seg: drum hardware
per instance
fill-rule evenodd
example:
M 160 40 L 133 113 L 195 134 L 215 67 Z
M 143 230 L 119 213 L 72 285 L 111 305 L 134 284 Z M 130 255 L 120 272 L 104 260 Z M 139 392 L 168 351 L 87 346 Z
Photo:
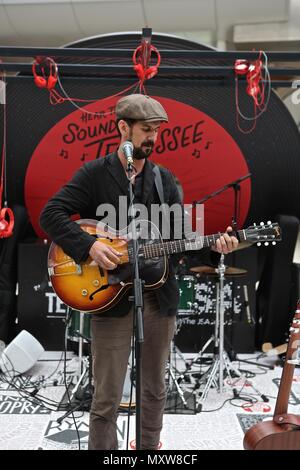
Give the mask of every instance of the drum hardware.
M 226 268 L 224 264 L 224 255 L 217 268 L 206 266 L 191 268 L 190 271 L 193 275 L 189 275 L 177 276 L 180 294 L 179 309 L 179 315 L 188 315 L 195 314 L 198 307 L 195 286 L 199 279 L 203 275 L 216 278 L 215 320 L 214 325 L 214 332 L 201 349 L 193 360 L 189 363 L 185 363 L 186 369 L 178 375 L 176 374 L 177 379 L 175 385 L 179 396 L 184 404 L 184 394 L 179 385 L 182 381 L 186 382 L 188 377 L 192 376 L 196 381 L 193 392 L 197 389 L 202 389 L 199 394 L 201 398 L 197 411 L 201 411 L 203 403 L 210 387 L 214 386 L 222 392 L 223 382 L 223 369 L 225 368 L 228 374 L 232 379 L 241 376 L 240 372 L 234 368 L 230 366 L 230 360 L 224 350 L 224 279 L 226 271 L 228 277 L 238 277 L 243 276 L 248 272 L 244 269 L 234 268 Z M 192 368 L 194 364 L 206 360 L 207 370 L 200 374 L 191 374 Z M 213 344 L 213 358 L 203 358 L 204 353 L 212 342 Z M 173 372 L 170 379 L 175 380 Z M 220 279 L 220 272 L 223 273 L 221 282 Z M 174 371 L 171 365 L 169 370 Z
M 218 295 L 218 274 L 215 267 L 207 266 L 197 266 L 189 270 L 191 271 L 189 275 L 176 276 L 179 289 L 179 303 L 176 336 L 176 341 L 180 343 L 182 337 L 180 337 L 181 328 L 186 328 L 204 326 L 213 328 L 215 324 L 216 306 Z M 225 326 L 229 327 L 235 322 L 242 322 L 244 315 L 247 323 L 254 323 L 250 310 L 248 294 L 248 282 L 244 275 L 248 272 L 244 269 L 235 269 L 226 270 L 231 275 L 225 276 L 224 289 Z M 236 294 L 233 299 L 233 283 L 236 283 L 235 292 Z
M 80 385 L 84 383 L 84 380 L 89 372 L 91 374 L 91 367 L 89 367 L 91 360 L 90 341 L 90 316 L 84 312 L 80 312 L 73 310 L 71 316 L 71 325 L 79 326 L 80 329 L 74 331 L 75 337 L 73 335 L 72 339 L 76 341 L 77 337 L 78 345 L 78 356 L 79 360 L 78 365 L 79 365 L 78 374 L 78 380 L 75 387 L 72 391 L 71 400 L 75 395 Z M 88 357 L 83 355 L 83 346 L 84 342 L 88 342 Z M 88 387 L 91 391 L 92 386 L 91 383 L 91 376 L 88 376 L 89 380 Z M 79 325 L 78 324 L 78 313 L 79 315 Z M 72 320 L 74 317 L 74 323 Z
M 182 390 L 173 370 L 171 363 L 169 363 L 167 369 L 168 369 L 168 373 L 171 379 L 182 402 L 185 409 L 188 409 L 188 405 L 186 400 L 185 399 L 183 390 Z
M 78 368 L 76 384 L 72 390 L 70 397 L 70 408 L 64 415 L 57 419 L 57 422 L 60 423 L 74 411 L 83 410 L 89 410 L 91 403 L 93 391 L 92 380 L 92 362 L 90 332 L 90 316 L 85 313 L 72 310 L 69 307 L 66 322 L 66 333 L 67 339 L 74 341 L 78 341 Z M 83 348 L 84 342 L 88 344 L 88 356 L 83 356 Z
M 86 382 L 86 380 L 89 369 L 88 359 L 87 357 L 83 357 L 80 361 L 81 370 L 82 370 L 81 374 L 79 377 L 77 382 L 75 386 L 72 390 L 70 397 L 71 402 L 75 396 L 76 399 L 80 398 L 78 396 L 79 385 L 80 387 L 81 385 L 83 389 Z
M 230 385 L 234 387 L 235 381 L 241 378 L 257 392 L 250 381 L 235 367 L 233 365 L 224 347 L 224 280 L 226 269 L 224 262 L 224 254 L 221 254 L 217 270 L 218 276 L 217 304 L 216 313 L 215 328 L 214 333 L 204 346 L 201 352 L 205 350 L 212 341 L 214 342 L 214 360 L 212 365 L 199 380 L 198 384 L 201 386 L 203 382 L 205 387 L 201 389 L 199 393 L 200 398 L 196 411 L 201 412 L 204 403 L 207 397 L 210 388 L 213 386 L 218 389 L 219 393 L 223 393 L 224 379 L 224 371 L 226 371 L 227 375 L 230 379 Z M 261 397 L 262 396 L 259 391 L 258 393 Z
M 179 370 L 172 364 L 175 363 L 176 365 L 176 357 L 177 353 L 184 362 L 187 367 L 185 359 L 178 349 L 175 345 L 174 340 L 172 340 L 170 349 L 169 360 L 167 364 L 166 371 L 168 378 L 168 395 L 173 393 L 172 385 L 175 387 L 175 393 L 177 393 L 183 405 L 184 409 L 188 410 L 189 406 L 185 398 L 183 389 L 181 388 L 180 383 L 184 380 L 189 380 L 185 375 L 181 374 Z

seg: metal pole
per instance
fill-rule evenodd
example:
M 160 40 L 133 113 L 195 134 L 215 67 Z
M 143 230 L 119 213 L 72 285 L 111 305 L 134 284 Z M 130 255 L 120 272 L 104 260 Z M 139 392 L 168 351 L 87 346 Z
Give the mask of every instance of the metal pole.
M 218 267 L 219 275 L 219 384 L 220 394 L 223 390 L 223 382 L 224 356 L 223 358 L 224 350 L 224 276 L 225 270 L 224 259 L 224 255 L 222 252 L 220 259 Z

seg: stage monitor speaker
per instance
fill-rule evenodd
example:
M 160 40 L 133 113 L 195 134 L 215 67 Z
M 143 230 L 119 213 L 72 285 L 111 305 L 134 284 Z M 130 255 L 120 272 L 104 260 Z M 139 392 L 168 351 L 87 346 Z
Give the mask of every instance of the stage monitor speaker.
M 33 367 L 44 351 L 43 347 L 35 337 L 31 335 L 28 331 L 22 330 L 4 350 L 0 360 L 0 367 L 3 372 L 12 375 L 18 375 L 23 373 Z

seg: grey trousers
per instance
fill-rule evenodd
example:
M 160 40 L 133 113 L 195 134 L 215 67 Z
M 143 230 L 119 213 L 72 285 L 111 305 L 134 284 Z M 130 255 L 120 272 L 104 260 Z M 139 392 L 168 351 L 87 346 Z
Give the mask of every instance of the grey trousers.
M 133 308 L 128 315 L 118 318 L 113 318 L 95 315 L 91 317 L 91 325 L 94 392 L 90 413 L 89 436 L 89 450 L 110 450 L 118 448 L 116 427 L 117 413 L 122 397 L 124 383 L 129 359 L 133 324 Z M 144 296 L 144 342 L 142 346 L 142 428 L 141 441 L 143 449 L 157 449 L 161 432 L 166 395 L 165 378 L 165 372 L 171 341 L 174 335 L 175 327 L 175 317 L 169 317 L 160 315 L 157 300 L 152 292 L 146 292 Z

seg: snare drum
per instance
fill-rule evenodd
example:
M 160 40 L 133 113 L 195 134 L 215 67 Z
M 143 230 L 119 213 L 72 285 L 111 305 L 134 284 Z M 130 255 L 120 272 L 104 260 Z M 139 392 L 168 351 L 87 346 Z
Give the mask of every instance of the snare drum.
M 82 328 L 80 332 L 80 312 L 75 310 L 72 310 L 71 317 L 68 327 L 67 332 L 67 338 L 72 341 L 79 342 L 80 336 L 77 335 L 77 332 L 81 333 L 84 336 L 89 339 L 91 338 L 90 329 L 90 314 L 83 313 L 82 316 Z M 83 339 L 84 342 L 87 342 L 87 340 Z
M 180 299 L 179 302 L 178 311 L 179 315 L 189 314 L 194 313 L 195 299 L 195 280 L 194 276 L 188 275 L 180 277 L 176 276 L 177 282 L 178 282 Z

